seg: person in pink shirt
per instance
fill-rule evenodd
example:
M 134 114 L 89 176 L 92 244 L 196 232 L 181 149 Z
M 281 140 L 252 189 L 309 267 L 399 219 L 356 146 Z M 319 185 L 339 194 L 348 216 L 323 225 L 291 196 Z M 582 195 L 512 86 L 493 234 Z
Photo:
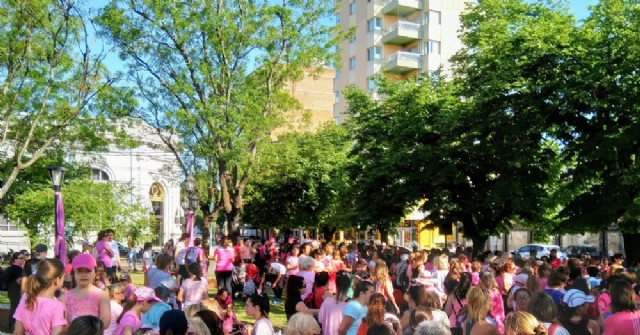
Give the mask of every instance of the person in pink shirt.
M 640 310 L 636 307 L 635 294 L 629 281 L 619 279 L 610 284 L 611 302 L 611 316 L 605 319 L 604 328 L 604 335 L 617 335 L 640 334 Z
M 53 259 L 45 259 L 38 263 L 36 273 L 28 277 L 26 284 L 26 292 L 21 299 L 14 315 L 16 321 L 15 326 L 14 335 L 22 335 L 26 334 L 37 335 L 52 335 L 61 334 L 64 328 L 68 323 L 65 317 L 65 308 L 64 304 L 55 298 L 55 292 L 63 286 L 64 276 L 64 266 L 59 260 Z
M 233 268 L 233 261 L 235 257 L 235 253 L 233 249 L 231 241 L 227 237 L 223 237 L 219 248 L 216 249 L 214 253 L 214 261 L 216 264 L 215 273 L 217 282 L 219 288 L 224 287 L 228 291 L 231 296 L 233 296 L 233 293 L 231 284 Z
M 199 263 L 190 263 L 187 267 L 189 277 L 182 282 L 177 298 L 181 303 L 184 311 L 187 307 L 191 305 L 200 303 L 205 300 L 209 300 L 208 293 L 208 284 L 207 280 L 201 278 L 201 267 Z
M 105 231 L 101 231 L 98 235 L 98 239 L 96 243 L 95 249 L 96 253 L 95 257 L 97 261 L 101 261 L 105 266 L 107 274 L 112 273 L 111 269 L 111 265 L 113 260 L 114 254 L 113 250 L 110 245 L 109 237 L 110 235 Z
M 125 304 L 122 314 L 118 320 L 118 326 L 113 334 L 116 335 L 132 335 L 142 326 L 141 315 L 147 312 L 151 309 L 153 302 L 163 302 L 156 297 L 154 290 L 148 287 L 140 287 L 135 290 L 132 298 Z
M 335 296 L 330 296 L 325 298 L 319 310 L 318 319 L 322 326 L 323 334 L 328 335 L 338 335 L 338 330 L 343 318 L 343 310 L 349 300 L 348 296 L 348 292 L 351 284 L 349 276 L 345 274 L 339 274 L 336 278 L 336 282 L 337 292 Z
M 96 260 L 92 255 L 83 253 L 74 257 L 72 261 L 73 274 L 76 283 L 76 287 L 70 290 L 65 294 L 64 299 L 67 311 L 67 319 L 70 324 L 76 317 L 86 315 L 91 315 L 99 318 L 103 321 L 105 329 L 108 328 L 111 320 L 111 311 L 110 298 L 108 292 L 100 289 L 93 284 L 96 274 Z

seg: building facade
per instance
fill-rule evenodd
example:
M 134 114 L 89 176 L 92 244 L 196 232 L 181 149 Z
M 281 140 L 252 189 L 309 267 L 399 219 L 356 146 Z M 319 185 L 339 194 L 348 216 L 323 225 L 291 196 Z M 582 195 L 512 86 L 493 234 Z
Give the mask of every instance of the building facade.
M 112 142 L 106 152 L 94 153 L 78 152 L 67 155 L 67 164 L 80 163 L 85 164 L 91 167 L 91 179 L 98 181 L 109 181 L 122 185 L 130 186 L 131 192 L 128 200 L 132 203 L 137 203 L 148 209 L 156 218 L 155 226 L 150 227 L 156 238 L 153 243 L 160 246 L 172 237 L 176 242 L 182 232 L 181 218 L 185 215 L 181 207 L 180 194 L 180 168 L 177 160 L 174 155 L 155 134 L 155 130 L 143 123 L 135 121 L 131 124 L 123 122 L 122 127 L 138 145 L 131 149 L 124 149 Z M 17 221 L 0 214 L 0 252 L 7 252 L 10 248 L 15 251 L 23 249 L 30 249 L 28 235 L 20 228 Z M 116 240 L 127 246 L 127 236 L 118 236 L 116 231 Z M 94 240 L 95 236 L 89 236 L 89 240 Z
M 335 101 L 333 111 L 337 122 L 343 121 L 346 104 L 341 91 L 351 85 L 370 91 L 375 97 L 375 87 L 372 76 L 382 73 L 398 80 L 408 79 L 441 71 L 446 75 L 451 69 L 450 59 L 462 46 L 459 36 L 460 30 L 460 15 L 469 5 L 476 2 L 469 0 L 349 0 L 344 2 L 336 18 L 345 31 L 354 28 L 355 32 L 351 39 L 342 43 L 342 63 L 341 70 L 337 72 L 334 83 Z

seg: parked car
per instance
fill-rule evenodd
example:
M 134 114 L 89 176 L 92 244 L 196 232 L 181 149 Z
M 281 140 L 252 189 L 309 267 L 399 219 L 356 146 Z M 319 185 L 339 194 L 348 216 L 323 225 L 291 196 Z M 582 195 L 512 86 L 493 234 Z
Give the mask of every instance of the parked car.
M 565 249 L 569 257 L 571 257 L 582 258 L 582 257 L 585 253 L 589 254 L 589 257 L 594 258 L 600 258 L 601 256 L 600 250 L 594 247 L 585 246 L 571 245 L 573 246 L 569 246 Z
M 128 258 L 129 248 L 125 246 L 119 242 L 117 242 L 118 244 L 118 248 L 120 257 L 123 258 Z
M 549 257 L 551 249 L 557 249 L 557 257 L 563 260 L 567 258 L 567 254 L 565 250 L 556 245 L 534 244 L 527 244 L 511 252 L 513 254 L 519 254 L 522 259 L 528 259 L 531 251 L 536 251 L 536 257 L 539 258 L 545 256 Z

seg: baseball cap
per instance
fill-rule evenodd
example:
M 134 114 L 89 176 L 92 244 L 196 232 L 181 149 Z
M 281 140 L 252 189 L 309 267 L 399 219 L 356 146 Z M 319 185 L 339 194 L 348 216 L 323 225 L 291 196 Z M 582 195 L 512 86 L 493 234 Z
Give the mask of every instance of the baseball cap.
M 157 298 L 153 289 L 149 287 L 138 287 L 134 292 L 135 297 L 137 302 L 150 301 L 161 302 L 161 300 Z
M 80 253 L 73 258 L 72 265 L 73 270 L 77 270 L 81 268 L 85 268 L 90 270 L 94 270 L 95 269 L 97 264 L 95 259 L 92 255 L 85 253 Z
M 43 244 L 37 244 L 34 250 L 39 253 L 42 252 L 47 252 L 48 250 L 47 246 Z
M 592 295 L 587 295 L 583 292 L 579 290 L 575 289 L 569 289 L 565 294 L 563 298 L 563 302 L 567 304 L 571 308 L 580 306 L 586 303 L 593 303 L 595 300 Z
M 185 334 L 188 329 L 188 323 L 184 312 L 179 310 L 170 310 L 163 313 L 159 321 L 160 334 L 165 334 L 169 330 L 171 330 L 173 334 Z
M 528 279 L 528 275 L 525 273 L 520 273 L 514 277 L 514 282 L 516 282 L 524 285 L 525 284 L 526 284 Z
M 126 272 L 122 273 L 121 272 L 120 279 L 121 280 L 130 280 L 131 278 L 130 274 Z

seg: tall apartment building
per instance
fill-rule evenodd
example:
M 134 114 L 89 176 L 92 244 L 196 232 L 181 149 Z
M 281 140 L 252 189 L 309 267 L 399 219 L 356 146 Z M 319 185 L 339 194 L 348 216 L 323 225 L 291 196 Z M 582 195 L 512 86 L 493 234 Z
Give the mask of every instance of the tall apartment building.
M 375 88 L 371 77 L 381 72 L 400 80 L 441 70 L 446 74 L 451 68 L 449 60 L 462 46 L 459 36 L 460 30 L 460 15 L 473 0 L 344 0 L 343 5 L 336 18 L 345 30 L 355 27 L 355 33 L 351 39 L 342 43 L 342 66 L 334 81 L 335 102 L 333 112 L 337 122 L 343 121 L 346 104 L 341 91 L 351 84 L 373 92 Z

